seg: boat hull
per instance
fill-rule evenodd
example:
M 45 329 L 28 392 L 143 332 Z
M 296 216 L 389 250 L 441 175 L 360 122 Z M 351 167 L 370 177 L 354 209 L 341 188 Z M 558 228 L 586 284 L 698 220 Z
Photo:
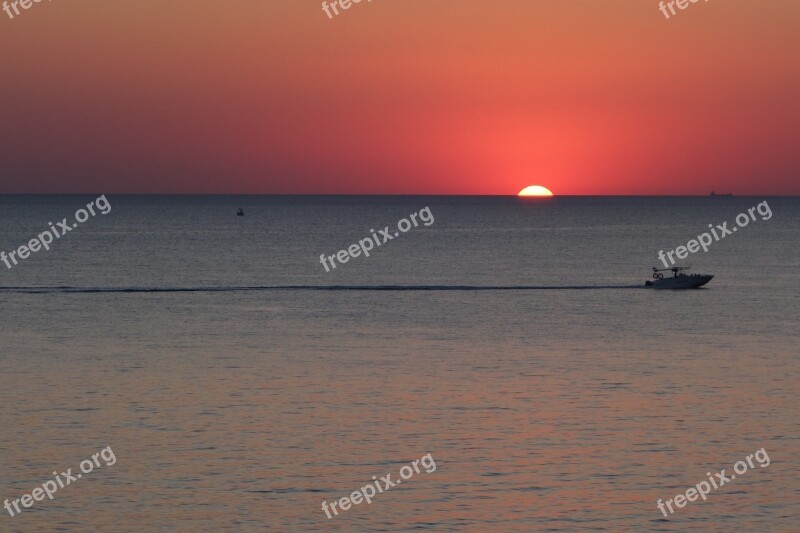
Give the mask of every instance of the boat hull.
M 698 288 L 708 283 L 713 279 L 714 275 L 680 275 L 682 276 L 670 277 L 646 282 L 646 288 L 666 290 L 681 290 Z

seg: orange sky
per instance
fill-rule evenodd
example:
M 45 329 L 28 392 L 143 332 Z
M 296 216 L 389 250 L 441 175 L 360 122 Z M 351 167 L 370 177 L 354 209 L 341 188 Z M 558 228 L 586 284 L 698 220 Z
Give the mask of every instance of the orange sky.
M 39 2 L 12 20 L 0 10 L 0 137 L 0 192 L 195 193 L 514 194 L 526 185 L 542 184 L 559 194 L 706 194 L 712 190 L 742 194 L 800 194 L 800 74 L 799 1 L 714 0 L 693 4 L 667 21 L 654 0 L 378 0 L 361 2 L 330 21 L 317 0 L 113 0 Z

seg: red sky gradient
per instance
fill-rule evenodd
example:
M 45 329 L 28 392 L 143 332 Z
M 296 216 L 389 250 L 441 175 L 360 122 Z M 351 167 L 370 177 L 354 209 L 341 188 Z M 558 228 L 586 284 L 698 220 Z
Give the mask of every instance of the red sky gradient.
M 378 0 L 363 2 L 329 21 L 318 0 L 135 0 L 57 0 L 36 4 L 12 20 L 0 11 L 0 193 L 63 193 L 514 194 L 527 185 L 541 184 L 560 194 L 707 194 L 712 190 L 740 194 L 800 195 L 800 1 L 713 0 L 694 4 L 667 21 L 658 9 L 658 0 Z

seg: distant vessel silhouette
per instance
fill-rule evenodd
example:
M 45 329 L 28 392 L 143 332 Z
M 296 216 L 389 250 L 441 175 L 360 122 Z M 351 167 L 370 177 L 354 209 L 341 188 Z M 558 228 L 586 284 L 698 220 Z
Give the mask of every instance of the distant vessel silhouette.
M 716 196 L 723 197 L 729 197 L 734 195 L 731 193 L 725 193 L 717 194 L 716 192 L 712 191 L 710 194 L 711 197 L 718 197 Z
M 698 288 L 708 283 L 715 276 L 706 274 L 686 274 L 685 271 L 689 270 L 689 267 L 681 267 L 675 266 L 670 268 L 660 269 L 653 267 L 653 275 L 654 281 L 646 281 L 645 286 L 649 288 L 658 289 L 670 289 L 674 290 Z M 669 271 L 673 272 L 673 277 L 666 277 L 660 272 Z
M 237 212 L 237 216 L 244 216 L 244 212 L 243 209 L 239 208 Z

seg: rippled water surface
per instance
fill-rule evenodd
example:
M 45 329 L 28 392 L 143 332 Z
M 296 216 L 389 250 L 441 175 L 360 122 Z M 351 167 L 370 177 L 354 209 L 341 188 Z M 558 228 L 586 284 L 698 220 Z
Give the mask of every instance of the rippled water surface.
M 110 445 L 116 457 L 13 518 L 0 508 L 0 531 L 741 531 L 796 531 L 800 518 L 798 292 L 800 200 L 767 198 L 774 217 L 754 222 L 688 259 L 696 271 L 716 274 L 706 289 L 671 292 L 642 289 L 660 249 L 669 250 L 766 199 L 762 198 L 562 198 L 529 204 L 506 198 L 397 198 L 110 197 L 111 213 L 94 217 L 10 270 L 0 263 L 0 500 L 18 498 Z M 11 251 L 94 198 L 92 197 L 0 197 L 1 249 Z M 319 260 L 429 205 L 435 219 L 328 273 Z M 320 505 L 346 496 L 430 452 L 437 466 L 328 520 Z M 665 518 L 655 505 L 703 481 L 763 447 L 771 459 Z

